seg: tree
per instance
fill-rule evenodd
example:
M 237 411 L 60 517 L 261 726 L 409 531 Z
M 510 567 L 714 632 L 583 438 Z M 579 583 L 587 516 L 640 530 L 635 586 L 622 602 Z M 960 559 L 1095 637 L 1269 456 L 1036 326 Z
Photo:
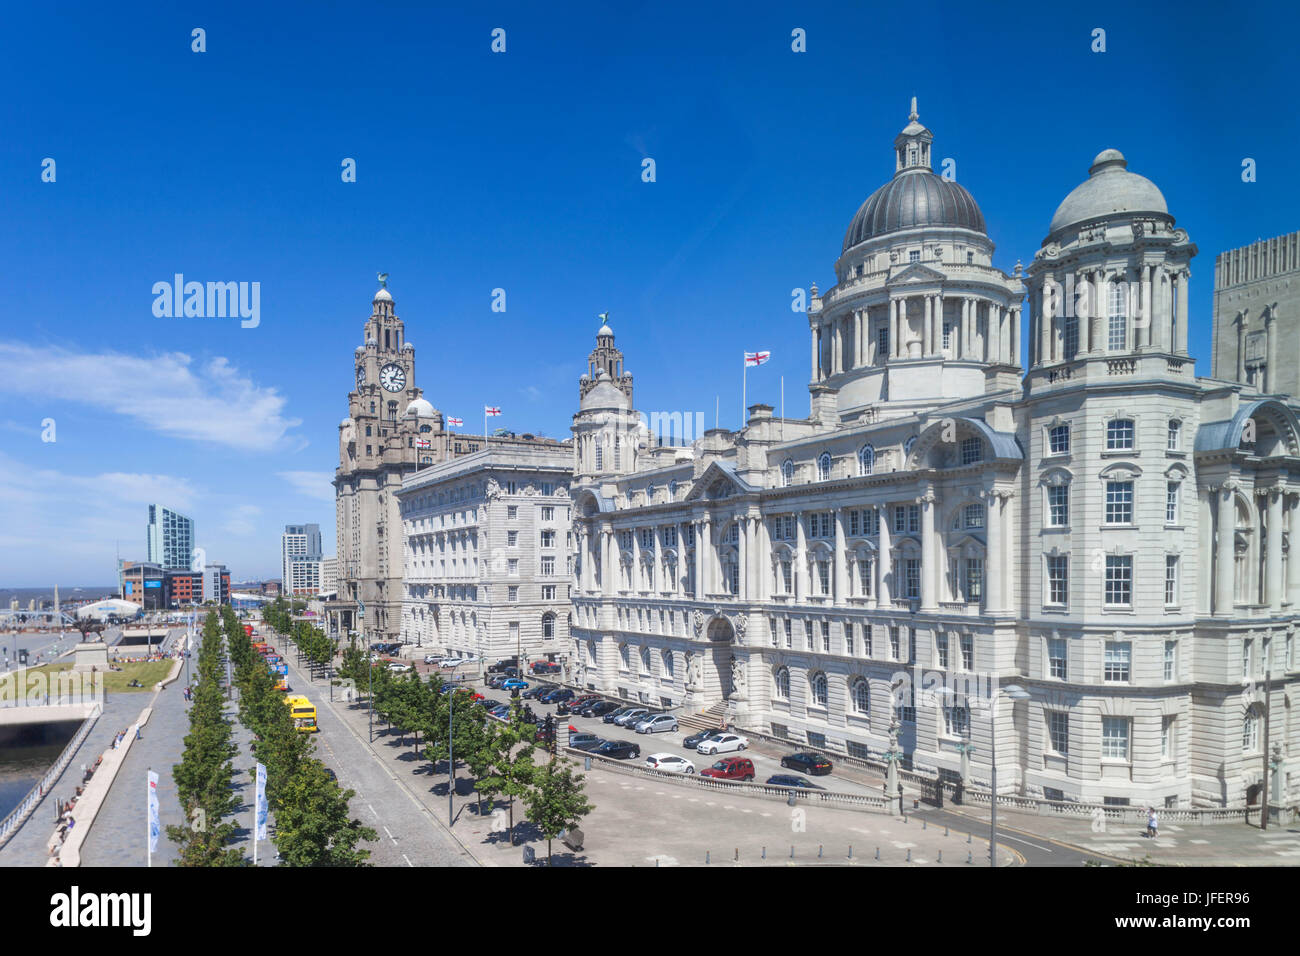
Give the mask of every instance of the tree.
M 371 852 L 356 845 L 362 841 L 375 841 L 377 832 L 350 817 L 349 802 L 355 791 L 342 791 L 318 759 L 302 760 L 281 794 L 281 809 L 277 812 L 274 842 L 286 866 L 365 866 Z
M 533 777 L 532 786 L 522 798 L 527 810 L 527 819 L 537 825 L 547 841 L 548 866 L 552 865 L 552 840 L 562 832 L 573 827 L 594 808 L 585 798 L 584 778 L 573 774 L 567 761 L 558 761 L 553 757 L 548 763 L 537 770 Z
M 511 704 L 510 717 L 506 724 L 487 733 L 481 758 L 486 771 L 476 784 L 476 788 L 488 793 L 506 795 L 509 799 L 509 841 L 514 845 L 513 822 L 513 806 L 515 798 L 524 796 L 537 769 L 533 762 L 535 726 L 523 720 L 519 702 L 516 698 Z

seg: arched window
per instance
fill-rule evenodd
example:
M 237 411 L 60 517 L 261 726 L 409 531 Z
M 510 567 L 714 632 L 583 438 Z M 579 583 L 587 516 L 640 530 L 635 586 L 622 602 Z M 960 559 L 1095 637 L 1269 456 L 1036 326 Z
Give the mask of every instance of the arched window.
M 668 494 L 670 499 L 675 500 L 678 486 L 676 480 L 671 480 L 668 484 Z
M 542 618 L 542 638 L 545 640 L 554 639 L 555 614 L 547 612 Z
M 828 684 L 825 674 L 818 672 L 813 675 L 810 679 L 810 687 L 811 703 L 817 706 L 826 707 L 828 700 Z
M 784 667 L 779 667 L 774 674 L 774 695 L 777 699 L 784 700 L 789 700 L 790 694 L 790 677 L 788 668 Z
M 872 445 L 868 444 L 863 446 L 858 455 L 859 475 L 870 475 L 874 472 L 875 456 L 875 452 Z
M 828 452 L 819 456 L 817 464 L 818 470 L 818 481 L 826 481 L 830 479 L 831 473 L 832 459 Z
M 782 486 L 789 486 L 793 483 L 794 471 L 794 465 L 791 459 L 786 459 L 781 467 Z
M 866 715 L 870 710 L 869 682 L 864 678 L 858 677 L 851 684 L 851 702 L 854 713 Z
M 672 651 L 666 649 L 661 652 L 661 660 L 662 672 L 666 677 L 670 679 L 674 677 L 675 668 L 674 661 L 674 656 Z

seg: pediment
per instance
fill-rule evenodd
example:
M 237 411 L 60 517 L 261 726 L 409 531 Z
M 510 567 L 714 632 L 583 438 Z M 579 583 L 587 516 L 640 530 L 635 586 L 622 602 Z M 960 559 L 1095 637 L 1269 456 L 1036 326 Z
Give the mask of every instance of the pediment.
M 911 263 L 900 271 L 891 276 L 886 283 L 886 287 L 891 289 L 903 285 L 930 284 L 945 282 L 947 277 L 942 273 L 926 265 L 919 263 Z

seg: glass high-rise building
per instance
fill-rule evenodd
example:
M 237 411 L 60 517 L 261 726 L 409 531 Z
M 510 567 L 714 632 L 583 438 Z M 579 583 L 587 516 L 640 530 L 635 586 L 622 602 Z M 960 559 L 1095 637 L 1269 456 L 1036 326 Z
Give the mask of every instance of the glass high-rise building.
M 194 521 L 189 517 L 157 504 L 150 504 L 148 508 L 149 518 L 147 536 L 148 561 L 159 565 L 165 570 L 182 570 L 191 568 L 194 544 Z

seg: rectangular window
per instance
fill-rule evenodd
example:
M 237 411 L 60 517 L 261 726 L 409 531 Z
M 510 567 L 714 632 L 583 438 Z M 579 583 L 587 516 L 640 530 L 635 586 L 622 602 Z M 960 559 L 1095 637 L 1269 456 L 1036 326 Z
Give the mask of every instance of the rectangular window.
M 509 622 L 509 639 L 512 644 L 517 644 L 519 640 L 519 622 Z
M 968 634 L 963 634 L 960 638 L 960 645 L 962 660 L 963 671 L 970 672 L 974 670 L 973 641 L 973 636 Z
M 792 621 L 787 618 L 784 622 L 785 647 L 788 649 L 792 649 Z
M 1048 711 L 1049 723 L 1049 738 L 1052 751 L 1063 756 L 1067 756 L 1069 751 L 1069 716 L 1067 712 L 1057 711 Z
M 822 652 L 830 653 L 830 627 L 829 622 L 823 621 L 821 625 Z
M 507 547 L 516 547 L 518 543 L 518 531 L 507 531 Z
M 873 593 L 873 580 L 874 576 L 873 559 L 869 557 L 862 557 L 857 562 L 860 597 L 871 597 Z
M 830 562 L 827 560 L 820 560 L 816 562 L 820 589 L 819 593 L 824 596 L 830 595 Z
M 546 585 L 542 587 L 542 600 L 556 600 L 557 586 L 553 585 Z
M 654 546 L 654 532 L 652 528 L 639 529 L 639 537 L 640 545 L 643 550 L 653 550 Z M 739 526 L 733 525 L 731 530 L 733 531 Z
M 805 649 L 809 651 L 813 650 L 813 644 L 812 625 L 810 621 L 805 620 L 804 623 L 805 645 Z
M 1161 732 L 1161 758 L 1167 760 L 1172 759 L 1176 751 L 1175 740 L 1175 723 L 1176 717 L 1172 715 L 1166 715 L 1162 717 Z
M 1079 334 L 1078 321 L 1078 317 L 1069 317 L 1065 319 L 1064 342 L 1064 354 L 1067 359 L 1071 359 L 1075 358 L 1078 352 L 1078 338 Z
M 507 505 L 507 520 L 517 520 L 518 516 L 518 506 L 512 505 Z
M 847 656 L 852 656 L 854 653 L 855 640 L 854 639 L 854 631 L 858 625 L 850 623 L 845 623 L 845 651 Z
M 894 519 L 893 524 L 893 531 L 897 534 L 906 534 L 907 522 L 906 506 L 898 505 L 893 508 Z
M 1179 515 L 1179 483 L 1175 482 L 1168 482 L 1166 494 L 1166 524 L 1177 524 Z
M 1056 637 L 1047 639 L 1049 677 L 1066 681 L 1068 672 L 1067 657 L 1067 643 L 1065 638 Z
M 911 534 L 919 533 L 920 529 L 920 506 L 916 504 L 907 505 L 907 532 Z
M 1242 678 L 1245 679 L 1249 677 L 1252 672 L 1253 644 L 1253 640 L 1249 639 L 1245 639 L 1243 644 L 1242 665 Z
M 1135 426 L 1133 419 L 1115 419 L 1107 423 L 1107 430 L 1106 451 L 1134 450 Z
M 1109 317 L 1108 336 L 1108 347 L 1110 351 L 1122 351 L 1126 349 L 1127 341 L 1127 321 L 1126 316 L 1113 314 Z
M 774 619 L 769 619 L 770 642 L 772 647 L 777 647 L 779 643 L 777 621 Z
M 862 511 L 862 524 L 863 528 L 862 533 L 868 536 L 874 536 L 879 534 L 879 513 L 875 508 Z
M 1067 527 L 1070 521 L 1069 512 L 1069 484 L 1060 484 L 1047 486 L 1048 512 L 1048 527 Z
M 889 629 L 889 637 L 891 652 L 891 659 L 895 661 L 900 660 L 900 634 L 898 626 L 891 626 Z
M 541 521 L 550 521 L 554 520 L 555 514 L 554 515 L 555 509 L 553 506 L 546 506 L 541 508 Z
M 1103 738 L 1102 743 L 1102 759 L 1129 760 L 1129 730 L 1130 722 L 1128 717 L 1113 717 L 1107 716 L 1102 719 Z
M 982 597 L 983 569 L 983 559 L 977 558 L 973 558 L 965 560 L 965 575 L 963 585 L 965 598 L 968 603 L 978 603 Z
M 872 625 L 868 623 L 863 625 L 863 655 L 868 658 L 872 656 L 873 650 L 872 632 L 873 630 Z
M 519 597 L 519 586 L 508 586 L 508 601 L 513 602 L 517 602 Z
M 1068 424 L 1055 426 L 1049 429 L 1049 453 L 1054 455 L 1059 454 L 1067 454 L 1070 450 L 1070 427 Z
M 545 556 L 541 558 L 540 567 L 540 573 L 544 576 L 551 576 L 555 574 L 555 558 L 552 556 Z
M 981 440 L 977 437 L 971 437 L 962 440 L 960 448 L 961 461 L 963 465 L 967 465 L 980 462 L 982 459 L 982 445 Z
M 1068 603 L 1068 580 L 1069 574 L 1068 555 L 1048 555 L 1047 560 L 1048 589 L 1047 602 L 1053 605 L 1064 605 Z
M 952 327 L 949 323 L 945 322 L 943 325 L 943 349 L 948 350 L 952 347 L 951 343 Z
M 788 560 L 781 561 L 781 571 L 785 594 L 793 594 L 793 571 L 792 562 Z
M 920 256 L 921 254 L 919 250 L 910 250 L 908 256 L 909 254 L 909 263 L 916 263 L 920 261 Z
M 540 546 L 543 548 L 554 548 L 556 540 L 556 532 L 553 530 L 542 530 L 540 537 Z
M 852 509 L 848 511 L 849 523 L 849 527 L 848 534 L 853 537 L 857 537 L 860 533 L 859 527 L 860 525 L 859 517 L 860 513 L 857 509 Z
M 1109 525 L 1126 524 L 1131 524 L 1133 517 L 1133 481 L 1108 481 L 1106 484 L 1105 523 Z
M 1180 451 L 1180 442 L 1181 422 L 1174 420 L 1168 421 L 1167 442 L 1167 451 Z
M 1131 678 L 1131 650 L 1132 646 L 1130 642 L 1108 641 L 1105 644 L 1104 671 L 1104 681 L 1109 682 L 1129 682 Z
M 877 331 L 877 362 L 883 361 L 889 354 L 889 328 L 886 326 L 881 326 Z
M 1165 605 L 1173 606 L 1178 604 L 1178 555 L 1166 555 L 1165 562 Z
M 920 559 L 910 558 L 904 560 L 905 597 L 912 600 L 919 599 L 920 595 Z
M 1105 603 L 1110 606 L 1131 606 L 1132 598 L 1132 556 L 1107 556 L 1105 574 Z
M 507 572 L 510 577 L 517 577 L 519 574 L 519 560 L 516 558 L 512 558 L 507 560 Z
M 984 520 L 985 506 L 981 504 L 971 504 L 963 507 L 963 524 L 966 529 L 980 529 L 984 528 Z
M 1176 676 L 1176 655 L 1177 641 L 1169 640 L 1164 642 L 1163 671 L 1163 679 L 1167 682 L 1171 682 L 1175 680 Z
M 946 670 L 948 667 L 948 635 L 941 633 L 935 636 L 936 647 L 937 665 L 940 669 Z

